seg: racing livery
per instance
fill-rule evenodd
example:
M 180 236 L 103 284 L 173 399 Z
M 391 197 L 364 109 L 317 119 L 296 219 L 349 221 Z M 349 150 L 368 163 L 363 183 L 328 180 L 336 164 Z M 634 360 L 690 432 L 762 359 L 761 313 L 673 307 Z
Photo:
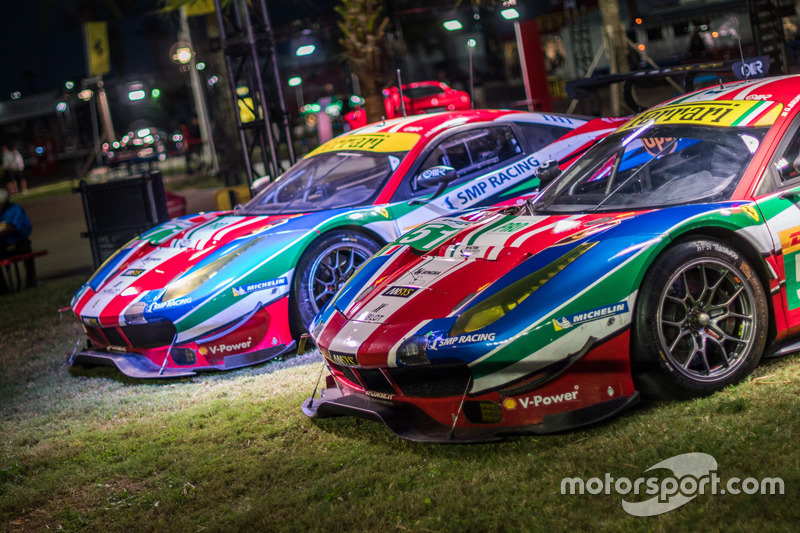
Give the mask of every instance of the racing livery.
M 359 265 L 383 245 L 423 222 L 473 206 L 521 202 L 538 187 L 535 169 L 546 160 L 556 159 L 568 166 L 597 138 L 612 131 L 621 122 L 552 114 L 478 110 L 397 119 L 372 125 L 334 139 L 314 150 L 245 205 L 230 211 L 195 214 L 171 220 L 135 238 L 104 263 L 74 297 L 71 306 L 86 330 L 89 346 L 74 353 L 69 363 L 114 365 L 132 377 L 180 377 L 204 370 L 223 370 L 258 363 L 293 350 L 297 339 L 316 313 Z
M 363 266 L 317 316 L 310 329 L 330 369 L 326 388 L 302 404 L 308 416 L 354 415 L 382 421 L 403 439 L 430 441 L 492 440 L 519 433 L 545 433 L 577 428 L 608 418 L 637 403 L 640 394 L 662 399 L 689 398 L 708 394 L 748 377 L 764 354 L 775 356 L 800 350 L 800 167 L 800 77 L 736 82 L 681 96 L 638 115 L 596 145 L 527 205 L 473 210 L 431 221 L 396 239 Z

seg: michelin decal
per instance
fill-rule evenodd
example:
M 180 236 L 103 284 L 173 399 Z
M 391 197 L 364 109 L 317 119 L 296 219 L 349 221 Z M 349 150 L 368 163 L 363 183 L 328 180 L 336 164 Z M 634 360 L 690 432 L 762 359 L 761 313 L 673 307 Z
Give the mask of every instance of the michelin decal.
M 628 304 L 626 300 L 618 303 L 586 311 L 580 312 L 552 320 L 556 331 L 560 331 L 566 329 L 588 322 L 621 314 L 628 312 Z

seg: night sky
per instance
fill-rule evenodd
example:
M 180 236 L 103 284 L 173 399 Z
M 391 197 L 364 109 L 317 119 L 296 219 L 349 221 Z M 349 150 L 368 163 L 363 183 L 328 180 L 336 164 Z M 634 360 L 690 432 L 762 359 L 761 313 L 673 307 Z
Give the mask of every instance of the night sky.
M 58 19 L 64 20 L 65 16 L 63 5 L 56 4 L 47 20 L 42 17 L 41 7 L 44 3 L 37 0 L 14 2 L 13 9 L 4 9 L 0 22 L 0 32 L 2 32 L 2 54 L 0 54 L 0 99 L 7 100 L 13 91 L 20 91 L 24 94 L 30 94 L 31 90 L 41 92 L 61 86 L 67 79 L 82 76 L 85 71 L 85 63 L 81 33 L 78 27 L 65 27 Z
M 83 8 L 83 14 L 92 13 L 91 18 L 97 20 L 109 19 L 108 15 L 103 13 L 105 4 L 123 4 L 131 6 L 112 36 L 112 54 L 117 54 L 117 65 L 123 64 L 125 72 L 111 71 L 110 77 L 151 71 L 155 64 L 154 53 L 168 55 L 169 41 L 177 41 L 177 15 L 154 15 L 154 10 L 163 3 L 158 0 L 129 0 L 122 2 L 95 0 L 25 0 L 3 10 L 0 20 L 0 34 L 2 38 L 2 51 L 0 58 L 0 100 L 9 100 L 11 92 L 20 91 L 25 95 L 60 90 L 67 80 L 77 81 L 84 77 L 86 72 L 84 47 L 78 12 Z M 267 3 L 273 24 L 276 28 L 297 17 L 329 10 L 337 2 L 329 0 L 313 2 L 272 0 Z M 156 41 L 166 42 L 166 49 L 162 52 L 152 44 Z

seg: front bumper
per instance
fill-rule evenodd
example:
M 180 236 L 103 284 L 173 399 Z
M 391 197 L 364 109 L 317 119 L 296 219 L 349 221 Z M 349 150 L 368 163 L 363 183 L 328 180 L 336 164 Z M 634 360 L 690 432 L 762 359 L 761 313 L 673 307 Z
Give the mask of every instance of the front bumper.
M 130 352 L 109 352 L 94 350 L 75 352 L 68 360 L 68 366 L 110 366 L 115 367 L 124 374 L 130 377 L 142 379 L 165 378 L 177 378 L 193 376 L 201 372 L 222 371 L 263 363 L 275 357 L 294 350 L 296 342 L 292 341 L 289 345 L 280 345 L 260 350 L 225 357 L 222 364 L 216 365 L 177 367 L 156 364 L 142 354 Z
M 510 436 L 532 434 L 546 434 L 572 430 L 598 423 L 615 416 L 638 403 L 640 399 L 637 390 L 629 396 L 621 396 L 589 406 L 543 417 L 542 422 L 523 426 L 499 426 L 474 427 L 448 426 L 433 419 L 418 407 L 405 403 L 375 400 L 362 394 L 343 395 L 336 386 L 321 390 L 320 398 L 309 398 L 303 402 L 303 413 L 312 418 L 324 418 L 338 416 L 352 416 L 384 423 L 397 436 L 406 440 L 418 442 L 458 443 L 498 441 Z

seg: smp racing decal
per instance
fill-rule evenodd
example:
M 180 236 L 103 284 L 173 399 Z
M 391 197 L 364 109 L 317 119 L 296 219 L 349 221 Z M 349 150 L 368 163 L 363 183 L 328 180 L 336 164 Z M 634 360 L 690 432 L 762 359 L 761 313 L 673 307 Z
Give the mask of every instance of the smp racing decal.
M 191 297 L 187 297 L 185 298 L 180 298 L 163 302 L 156 302 L 149 305 L 148 312 L 151 312 L 163 309 L 167 309 L 189 304 L 193 303 Z
M 288 280 L 286 276 L 279 278 L 265 281 L 241 286 L 237 287 L 233 287 L 233 296 L 243 296 L 255 292 L 274 288 L 288 284 Z
M 447 201 L 456 208 L 470 204 L 484 197 L 503 191 L 510 185 L 520 180 L 534 177 L 534 172 L 541 164 L 535 156 L 531 156 L 526 159 L 510 165 L 488 176 L 475 181 L 456 193 L 447 196 Z
M 618 303 L 586 311 L 580 312 L 552 320 L 556 331 L 560 331 L 578 325 L 600 319 L 628 312 L 628 305 L 626 300 Z
M 490 342 L 495 340 L 496 335 L 493 331 L 492 333 L 468 334 L 457 336 L 441 338 L 435 339 L 430 348 L 434 350 L 443 347 L 458 344 L 462 344 L 480 342 Z

